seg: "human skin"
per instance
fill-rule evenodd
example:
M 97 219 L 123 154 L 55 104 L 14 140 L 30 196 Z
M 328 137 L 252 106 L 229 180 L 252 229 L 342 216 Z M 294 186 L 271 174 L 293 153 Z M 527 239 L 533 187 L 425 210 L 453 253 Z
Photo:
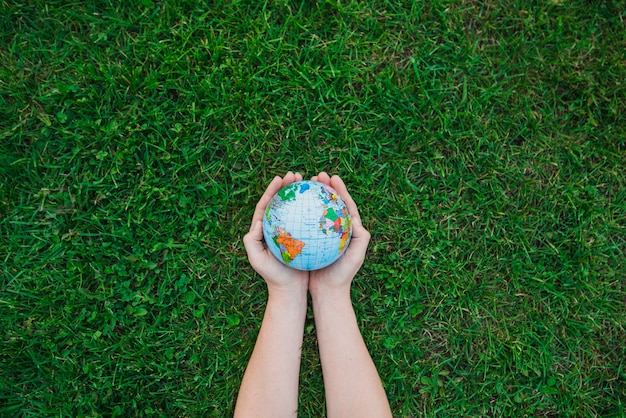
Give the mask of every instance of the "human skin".
M 298 388 L 301 352 L 307 307 L 308 272 L 295 270 L 286 266 L 277 260 L 263 244 L 262 219 L 266 207 L 272 197 L 283 187 L 302 179 L 301 175 L 288 172 L 284 178 L 275 177 L 266 190 L 256 207 L 249 232 L 244 236 L 244 242 L 250 263 L 266 282 L 268 290 L 268 300 L 263 320 L 255 346 L 242 381 L 234 413 L 234 417 L 297 417 L 298 399 Z
M 364 228 L 356 205 L 342 180 L 337 176 L 330 177 L 323 172 L 312 179 L 332 186 L 337 191 L 348 207 L 352 221 L 352 239 L 345 253 L 338 261 L 323 269 L 311 272 L 309 278 L 309 290 L 311 295 L 326 396 L 327 416 L 331 418 L 340 417 L 392 417 L 390 407 L 378 373 L 359 330 L 350 296 L 351 282 L 363 263 L 370 238 L 369 232 Z
M 386 395 L 376 369 L 359 330 L 350 297 L 351 282 L 363 263 L 370 236 L 363 226 L 355 203 L 341 179 L 322 172 L 311 179 L 332 186 L 347 204 L 352 219 L 353 233 L 350 244 L 341 258 L 326 268 L 310 272 L 294 270 L 281 263 L 269 252 L 263 241 L 262 218 L 268 203 L 280 188 L 303 179 L 299 173 L 288 172 L 284 178 L 275 177 L 257 204 L 249 231 L 243 239 L 250 263 L 266 282 L 268 289 L 268 302 L 257 341 L 243 378 L 235 409 L 235 417 L 296 417 L 301 350 L 307 306 L 307 289 L 311 294 L 325 388 L 328 417 L 390 417 L 391 413 Z

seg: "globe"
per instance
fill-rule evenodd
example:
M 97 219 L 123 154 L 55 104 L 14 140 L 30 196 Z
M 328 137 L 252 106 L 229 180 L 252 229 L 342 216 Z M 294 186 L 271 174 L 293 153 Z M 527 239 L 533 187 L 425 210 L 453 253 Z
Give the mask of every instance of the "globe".
M 265 211 L 263 222 L 263 231 L 266 244 L 271 253 L 284 264 L 294 269 L 310 271 L 323 268 L 335 262 L 345 251 L 349 244 L 352 234 L 352 222 L 347 206 L 335 190 L 324 183 L 308 180 L 293 183 L 281 189 L 270 201 Z

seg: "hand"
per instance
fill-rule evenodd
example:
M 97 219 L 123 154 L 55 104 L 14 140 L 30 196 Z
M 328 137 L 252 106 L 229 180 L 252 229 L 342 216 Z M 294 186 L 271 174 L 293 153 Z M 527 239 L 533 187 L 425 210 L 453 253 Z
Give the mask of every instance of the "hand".
M 266 282 L 270 293 L 287 293 L 306 290 L 308 286 L 309 272 L 296 270 L 284 265 L 269 251 L 264 242 L 262 220 L 267 206 L 272 197 L 282 188 L 294 182 L 302 181 L 302 174 L 289 172 L 283 178 L 276 176 L 263 194 L 256 206 L 249 232 L 245 235 L 243 240 L 251 266 L 261 275 Z
M 363 227 L 359 213 L 356 204 L 349 194 L 345 185 L 339 176 L 336 175 L 331 178 L 327 173 L 321 172 L 318 176 L 314 176 L 312 180 L 327 184 L 337 191 L 348 208 L 352 222 L 352 237 L 349 245 L 345 252 L 337 261 L 325 268 L 310 272 L 309 285 L 309 290 L 313 297 L 318 291 L 331 290 L 337 290 L 349 293 L 350 285 L 353 278 L 363 264 L 367 248 L 370 238 L 370 233 Z

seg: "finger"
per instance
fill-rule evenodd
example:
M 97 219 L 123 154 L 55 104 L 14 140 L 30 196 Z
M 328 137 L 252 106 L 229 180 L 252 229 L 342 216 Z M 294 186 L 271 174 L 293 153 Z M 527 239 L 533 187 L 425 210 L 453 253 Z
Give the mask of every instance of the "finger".
M 317 182 L 318 180 L 318 176 L 314 176 L 310 179 L 313 181 Z
M 295 174 L 295 181 L 298 182 L 303 180 L 303 175 L 301 173 L 297 172 Z
M 269 202 L 274 195 L 279 191 L 282 186 L 283 180 L 280 176 L 276 176 L 269 185 L 260 199 L 255 208 L 255 211 L 252 218 L 252 222 L 251 229 L 255 222 L 262 220 L 265 210 Z
M 334 188 L 337 191 L 348 208 L 352 221 L 353 225 L 355 224 L 362 227 L 362 224 L 358 209 L 356 204 L 349 193 L 342 179 L 339 176 L 335 175 L 330 179 L 330 186 Z
M 264 251 L 263 238 L 263 234 L 262 221 L 257 221 L 252 223 L 250 230 L 243 238 L 244 245 L 247 251 L 249 256 L 256 254 L 260 252 Z
M 291 170 L 290 172 L 289 170 L 283 179 L 282 183 L 282 187 L 285 187 L 295 181 L 295 175 Z
M 330 178 L 328 174 L 325 172 L 323 171 L 318 174 L 317 179 L 316 181 L 329 185 L 330 185 Z
M 251 265 L 256 269 L 264 263 L 265 252 L 266 250 L 263 241 L 263 230 L 261 220 L 256 222 L 254 222 L 248 234 L 245 235 L 243 240 L 247 255 Z
M 371 234 L 363 227 L 359 224 L 353 228 L 353 234 L 349 245 L 346 251 L 351 254 L 357 254 L 359 258 L 364 258 L 371 236 Z

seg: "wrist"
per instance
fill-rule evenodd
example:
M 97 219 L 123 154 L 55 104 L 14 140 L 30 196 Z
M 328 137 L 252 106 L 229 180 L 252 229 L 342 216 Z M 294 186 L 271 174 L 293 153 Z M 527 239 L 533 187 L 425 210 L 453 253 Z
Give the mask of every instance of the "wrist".
M 347 302 L 351 303 L 350 288 L 349 284 L 341 286 L 330 286 L 317 284 L 310 287 L 309 290 L 313 304 L 323 302 L 336 303 Z
M 268 286 L 268 303 L 278 304 L 284 306 L 299 306 L 303 305 L 306 306 L 307 302 L 307 286 L 295 285 L 294 286 L 284 287 L 280 287 Z
M 350 296 L 350 289 L 326 289 L 311 292 L 311 302 L 318 331 L 332 327 L 340 323 L 344 323 L 351 318 L 355 318 L 354 308 Z

